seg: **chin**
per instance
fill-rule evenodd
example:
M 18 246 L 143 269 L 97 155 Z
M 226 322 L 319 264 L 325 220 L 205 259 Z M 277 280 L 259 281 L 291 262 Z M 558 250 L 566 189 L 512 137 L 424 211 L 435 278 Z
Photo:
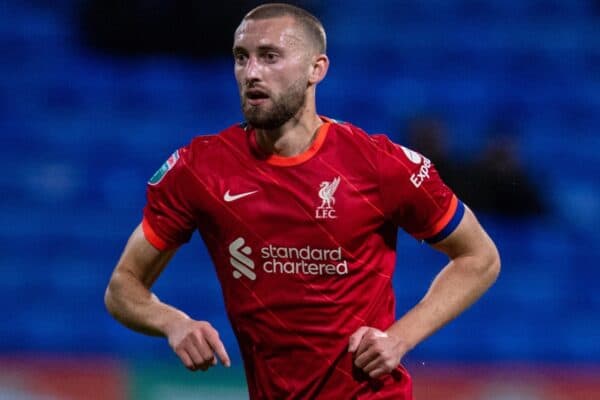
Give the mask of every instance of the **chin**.
M 272 129 L 278 127 L 272 125 L 277 125 L 273 119 L 265 115 L 260 115 L 265 113 L 259 113 L 253 112 L 245 112 L 244 115 L 247 122 L 251 125 L 256 128 L 263 129 Z

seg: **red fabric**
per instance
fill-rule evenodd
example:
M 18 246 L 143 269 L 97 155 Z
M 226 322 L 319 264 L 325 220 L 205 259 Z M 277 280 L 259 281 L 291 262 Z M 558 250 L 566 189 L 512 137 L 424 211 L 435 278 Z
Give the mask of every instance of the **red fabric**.
M 347 350 L 349 336 L 360 326 L 366 325 L 385 330 L 395 321 L 395 302 L 391 281 L 396 259 L 396 238 L 398 226 L 413 234 L 436 234 L 444 228 L 443 221 L 450 218 L 453 194 L 442 182 L 429 161 L 394 144 L 383 136 L 370 136 L 354 126 L 331 121 L 320 133 L 318 146 L 312 146 L 300 163 L 272 163 L 257 147 L 253 131 L 235 125 L 214 136 L 200 137 L 179 151 L 180 158 L 159 183 L 148 187 L 148 202 L 143 216 L 153 232 L 168 246 L 177 246 L 187 241 L 195 228 L 199 230 L 211 255 L 222 287 L 227 309 L 243 355 L 251 399 L 297 399 L 312 398 L 335 399 L 411 399 L 412 383 L 408 373 L 401 367 L 380 381 L 369 380 L 353 369 L 351 357 Z
M 170 246 L 159 236 L 155 232 L 147 220 L 143 218 L 142 224 L 142 228 L 145 238 L 157 249 L 163 251 L 168 250 Z

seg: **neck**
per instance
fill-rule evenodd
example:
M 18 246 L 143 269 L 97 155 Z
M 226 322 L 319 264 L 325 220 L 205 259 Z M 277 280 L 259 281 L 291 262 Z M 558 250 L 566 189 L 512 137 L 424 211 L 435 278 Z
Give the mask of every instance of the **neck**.
M 318 129 L 323 123 L 319 116 L 314 112 L 307 112 L 304 110 L 289 120 L 279 128 L 272 130 L 256 129 L 256 138 L 258 143 L 263 150 L 269 154 L 274 154 L 285 157 L 291 157 L 302 153 L 309 148 L 315 137 Z

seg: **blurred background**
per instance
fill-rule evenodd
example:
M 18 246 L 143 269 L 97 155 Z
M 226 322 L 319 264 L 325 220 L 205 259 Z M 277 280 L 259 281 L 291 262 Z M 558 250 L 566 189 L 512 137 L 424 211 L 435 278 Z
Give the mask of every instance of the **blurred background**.
M 205 374 L 185 371 L 164 340 L 132 333 L 110 318 L 103 306 L 104 289 L 130 232 L 141 220 L 146 181 L 173 151 L 197 135 L 211 133 L 242 120 L 230 53 L 233 31 L 244 14 L 260 1 L 129 0 L 91 0 L 20 1 L 0 0 L 0 128 L 2 169 L 0 188 L 0 399 L 247 399 L 240 355 L 225 313 L 214 270 L 198 237 L 180 251 L 154 287 L 158 296 L 198 318 L 207 319 L 220 331 L 234 363 L 230 370 L 219 367 Z M 319 113 L 358 125 L 371 132 L 387 132 L 394 140 L 424 153 L 437 164 L 442 176 L 476 212 L 499 247 L 504 269 L 497 284 L 471 309 L 409 354 L 404 360 L 414 376 L 417 399 L 475 399 L 510 400 L 600 399 L 600 184 L 600 2 L 596 0 L 396 0 L 294 1 L 320 16 L 328 32 L 331 69 L 318 91 Z M 401 232 L 395 281 L 399 313 L 418 302 L 445 259 Z

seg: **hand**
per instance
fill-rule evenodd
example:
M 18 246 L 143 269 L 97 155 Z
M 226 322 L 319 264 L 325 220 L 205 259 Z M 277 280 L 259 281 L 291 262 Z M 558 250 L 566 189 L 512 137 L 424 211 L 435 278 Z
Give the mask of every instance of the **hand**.
M 354 353 L 354 364 L 361 369 L 372 378 L 378 378 L 393 371 L 399 365 L 402 358 L 408 350 L 407 346 L 400 340 L 378 329 L 366 326 L 362 326 L 350 336 L 348 351 Z
M 193 371 L 200 370 L 205 371 L 209 368 L 217 364 L 217 360 L 216 355 L 226 367 L 230 367 L 230 360 L 223 344 L 219 338 L 219 334 L 208 322 L 185 319 L 172 324 L 167 331 L 168 343 L 186 367 Z

